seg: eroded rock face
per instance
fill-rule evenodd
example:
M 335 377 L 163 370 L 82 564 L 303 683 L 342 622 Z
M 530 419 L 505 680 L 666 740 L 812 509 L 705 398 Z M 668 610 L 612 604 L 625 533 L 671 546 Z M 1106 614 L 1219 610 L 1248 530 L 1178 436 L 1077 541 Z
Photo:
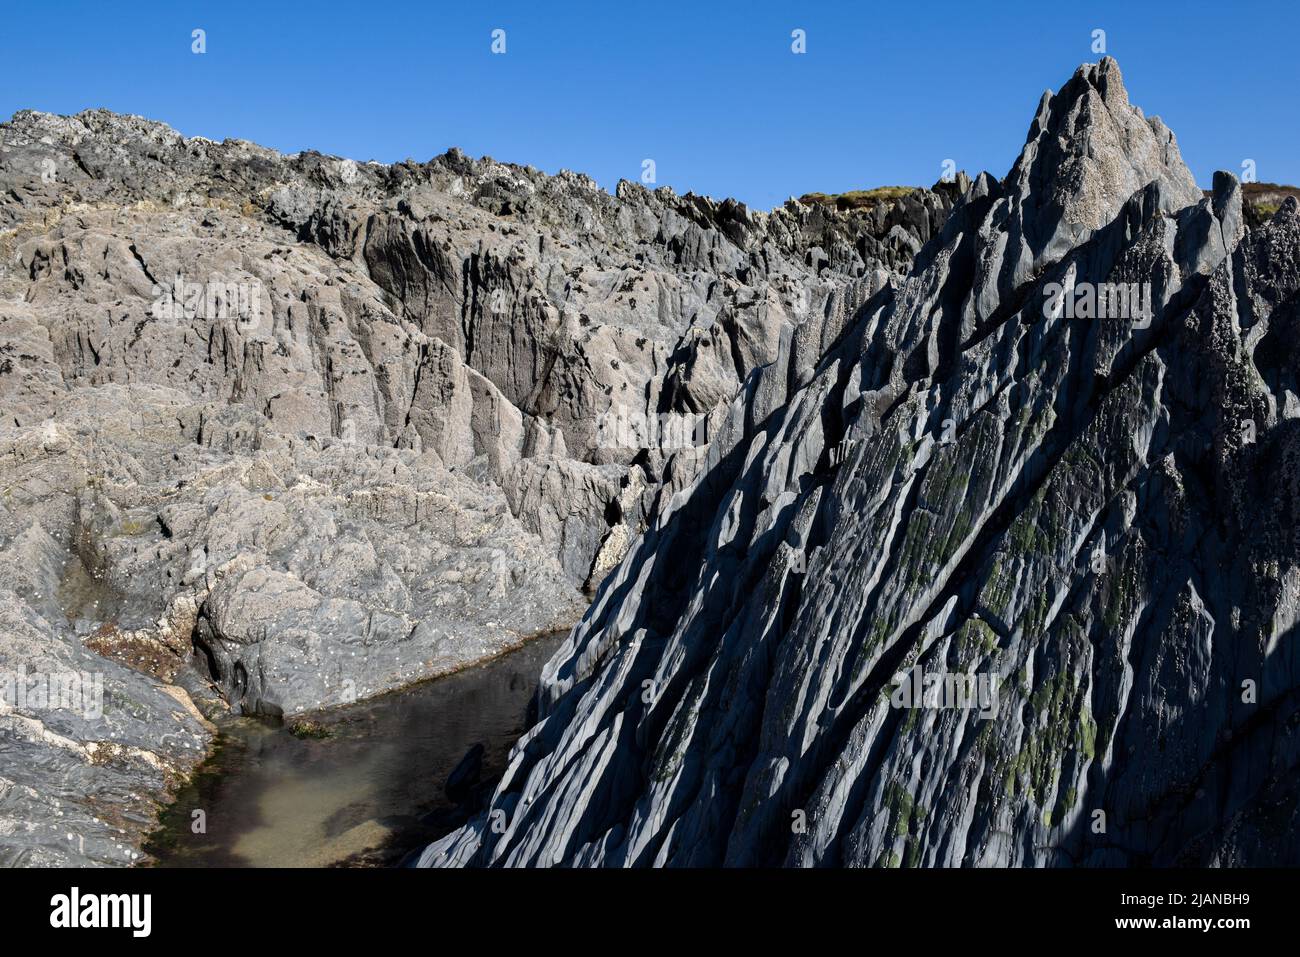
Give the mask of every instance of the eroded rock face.
M 94 110 L 72 118 L 22 112 L 0 127 L 0 546 L 16 567 L 35 561 L 36 579 L 0 578 L 0 611 L 25 624 L 0 631 L 0 672 L 32 659 L 37 645 L 67 667 L 99 663 L 112 702 L 128 696 L 140 706 L 103 724 L 50 722 L 25 705 L 8 712 L 0 749 L 17 761 L 32 748 L 60 759 L 0 775 L 7 838 L 53 813 L 11 795 L 83 794 L 82 812 L 129 789 L 141 809 L 204 750 L 210 732 L 170 696 L 184 686 L 201 696 L 204 676 L 236 712 L 288 715 L 356 700 L 490 656 L 537 633 L 572 626 L 587 605 L 587 591 L 620 561 L 656 501 L 691 482 L 710 422 L 742 386 L 789 348 L 818 354 L 863 301 L 900 279 L 916 249 L 939 228 L 964 184 L 940 185 L 868 211 L 839 212 L 792 202 L 774 213 L 622 183 L 613 197 L 579 174 L 553 176 L 451 152 L 428 163 L 366 164 L 313 154 L 285 156 L 246 142 L 186 139 L 159 123 Z M 14 860 L 114 859 L 35 830 L 15 843 Z M 86 750 L 129 738 L 118 782 Z M 685 416 L 689 430 L 658 431 Z
M 1293 863 L 1299 861 L 1296 620 L 1300 597 L 1296 527 L 1296 329 L 1300 266 L 1300 206 L 1290 198 L 1266 225 L 1246 230 L 1237 180 L 1219 173 L 1212 196 L 1201 198 L 1167 128 L 1130 105 L 1115 62 L 1083 66 L 1058 93 L 1044 97 L 1023 151 L 1007 178 L 978 177 L 896 287 L 881 290 L 841 323 L 809 318 L 746 383 L 720 420 L 705 462 L 648 513 L 647 529 L 601 586 L 593 605 L 543 672 L 538 723 L 522 737 L 487 811 L 424 852 L 424 865 L 1089 865 Z M 973 697 L 905 697 L 909 676 L 968 679 Z M 1109 283 L 1149 296 L 1150 309 L 1097 311 Z
M 153 820 L 146 812 L 148 794 L 163 792 L 192 771 L 205 755 L 212 731 L 181 683 L 163 683 L 148 673 L 151 665 L 175 655 L 163 642 L 179 638 L 169 627 L 163 636 L 97 634 L 87 618 L 114 598 L 109 590 L 78 574 L 80 566 L 43 526 L 6 502 L 0 510 L 0 866 L 127 865 L 139 858 L 138 847 Z M 77 453 L 58 433 L 43 441 L 26 435 L 0 452 L 10 480 L 16 471 L 53 479 Z

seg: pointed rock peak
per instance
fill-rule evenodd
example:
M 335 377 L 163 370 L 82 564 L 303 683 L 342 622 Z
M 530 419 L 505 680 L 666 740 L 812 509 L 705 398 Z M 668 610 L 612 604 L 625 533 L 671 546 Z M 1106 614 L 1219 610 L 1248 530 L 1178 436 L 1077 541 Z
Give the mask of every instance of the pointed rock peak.
M 1080 66 L 1072 80 L 1081 80 L 1099 91 L 1105 101 L 1118 107 L 1126 107 L 1130 106 L 1121 71 L 1117 62 L 1113 57 L 1105 56 L 1098 64 L 1084 64 Z
M 1056 94 L 1045 93 L 1033 118 L 1024 148 L 1003 183 L 1023 223 L 1025 237 L 1038 263 L 1054 260 L 1070 248 L 1087 240 L 1091 233 L 1112 221 L 1135 192 L 1156 183 L 1161 211 L 1172 212 L 1198 202 L 1202 195 L 1180 155 L 1174 136 L 1157 117 L 1148 118 L 1130 102 L 1117 61 L 1108 57 L 1095 64 L 1083 64 Z
M 1117 61 L 1110 57 L 1105 57 L 1097 64 L 1087 63 L 1080 65 L 1068 82 L 1054 95 L 1050 89 L 1043 92 L 1026 140 L 1031 144 L 1050 126 L 1053 117 L 1073 113 L 1077 103 L 1095 94 L 1108 109 L 1117 112 L 1132 110 L 1141 118 L 1141 111 L 1130 104 Z

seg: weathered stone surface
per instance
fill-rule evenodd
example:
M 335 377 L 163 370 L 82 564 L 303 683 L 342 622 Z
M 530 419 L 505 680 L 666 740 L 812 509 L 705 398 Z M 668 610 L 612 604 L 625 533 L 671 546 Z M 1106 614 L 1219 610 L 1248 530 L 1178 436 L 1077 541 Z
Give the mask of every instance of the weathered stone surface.
M 0 866 L 37 866 L 67 864 L 124 865 L 137 859 L 139 843 L 151 824 L 147 797 L 164 791 L 193 769 L 205 754 L 212 730 L 180 684 L 162 684 L 143 671 L 159 658 L 158 636 L 91 634 L 88 625 L 99 617 L 95 604 L 114 597 L 81 574 L 80 560 L 25 515 L 9 496 L 0 505 L 0 725 Z M 8 462 L 20 458 L 34 471 L 58 467 L 58 459 L 70 453 L 58 442 L 20 444 L 0 438 Z M 161 657 L 172 657 L 164 646 Z
M 115 860 L 93 839 L 83 851 L 19 830 L 50 822 L 50 794 L 83 794 L 82 818 L 105 800 L 131 809 L 121 844 L 131 848 L 170 776 L 185 773 L 206 745 L 208 731 L 172 716 L 171 695 L 186 685 L 207 705 L 206 680 L 235 711 L 284 715 L 355 700 L 489 656 L 536 633 L 571 626 L 603 575 L 618 563 L 655 499 L 689 483 L 699 452 L 600 427 L 610 412 L 623 422 L 721 409 L 754 372 L 793 346 L 806 317 L 817 332 L 799 351 L 810 363 L 862 300 L 900 278 L 915 247 L 939 227 L 957 195 L 954 186 L 922 191 L 865 215 L 791 203 L 772 213 L 625 183 L 611 196 L 577 173 L 554 176 L 452 152 L 428 162 L 384 166 L 306 153 L 287 157 L 246 142 L 186 139 L 160 123 L 93 110 L 71 118 L 24 112 L 0 127 L 0 471 L 5 547 L 15 564 L 32 561 L 42 577 L 0 590 L 0 609 L 23 627 L 0 631 L 0 667 L 32 659 L 36 645 L 67 666 L 99 663 L 112 704 L 127 694 L 141 706 L 100 725 L 62 721 L 56 742 L 32 707 L 13 711 L 0 745 L 26 768 L 5 777 L 0 826 L 14 836 L 13 861 Z M 103 735 L 156 744 L 116 778 L 87 757 Z
M 1224 173 L 1203 200 L 1164 125 L 1130 106 L 1114 61 L 1082 67 L 1057 94 L 1044 96 L 1023 151 L 1006 179 L 978 176 L 917 257 L 908 277 L 848 312 L 837 335 L 800 325 L 719 414 L 704 460 L 656 495 L 640 535 L 542 675 L 537 722 L 521 739 L 486 811 L 424 852 L 423 865 L 1003 865 L 1292 864 L 1300 861 L 1297 614 L 1300 596 L 1296 526 L 1296 305 L 1300 291 L 1300 206 L 1291 198 L 1259 229 L 1246 228 L 1239 185 Z M 969 707 L 897 707 L 898 679 L 917 666 L 926 674 L 968 675 L 995 688 L 991 716 Z M 1061 297 L 1109 283 L 1135 283 L 1150 293 L 1149 315 L 1065 316 Z

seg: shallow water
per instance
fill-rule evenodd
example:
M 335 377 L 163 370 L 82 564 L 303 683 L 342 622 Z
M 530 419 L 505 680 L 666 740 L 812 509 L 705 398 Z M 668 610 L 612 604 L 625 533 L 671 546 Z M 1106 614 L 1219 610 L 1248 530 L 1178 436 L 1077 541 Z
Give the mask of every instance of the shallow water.
M 465 814 L 443 793 L 447 777 L 475 744 L 485 745 L 483 779 L 499 776 L 510 748 L 525 728 L 525 719 L 542 665 L 562 640 L 562 634 L 537 638 L 522 648 L 484 664 L 398 692 L 311 717 L 327 729 L 328 737 L 299 739 L 286 728 L 247 718 L 231 719 L 218 736 L 217 751 L 178 796 L 145 849 L 161 866 L 310 866 L 391 864 L 450 828 Z M 196 809 L 204 813 L 206 833 L 193 833 Z

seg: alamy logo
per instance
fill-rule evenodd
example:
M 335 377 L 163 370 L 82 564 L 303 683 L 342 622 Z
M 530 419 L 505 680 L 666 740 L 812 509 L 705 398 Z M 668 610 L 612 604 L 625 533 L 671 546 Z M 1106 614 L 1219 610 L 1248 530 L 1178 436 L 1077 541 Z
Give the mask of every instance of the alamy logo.
M 258 282 L 230 282 L 218 280 L 205 283 L 188 282 L 178 273 L 173 284 L 154 285 L 152 314 L 155 319 L 172 321 L 200 319 L 214 320 L 235 319 L 241 328 L 252 329 L 260 324 L 263 312 L 262 284 Z
M 895 675 L 893 689 L 890 697 L 891 705 L 896 708 L 909 708 L 978 710 L 981 720 L 996 717 L 998 709 L 997 685 L 999 676 L 989 673 L 974 674 L 941 672 L 924 672 L 919 664 L 909 671 Z
M 98 720 L 104 713 L 104 699 L 103 674 L 87 672 L 28 672 L 25 665 L 20 665 L 17 671 L 0 671 L 0 704 L 9 709 L 24 711 L 64 710 L 78 712 L 87 720 Z
M 1136 327 L 1145 328 L 1150 325 L 1152 314 L 1151 284 L 1146 282 L 1134 283 L 1101 283 L 1081 282 L 1070 284 L 1052 282 L 1044 285 L 1043 317 L 1050 319 L 1118 319 L 1131 320 Z
M 69 894 L 58 894 L 51 898 L 50 925 L 55 928 L 130 928 L 136 938 L 148 937 L 151 932 L 151 894 L 81 894 L 78 887 L 73 886 Z
M 597 419 L 597 446 L 606 449 L 645 449 L 656 448 L 665 452 L 707 445 L 707 415 L 700 413 L 670 413 L 648 414 L 619 405 L 599 415 Z

